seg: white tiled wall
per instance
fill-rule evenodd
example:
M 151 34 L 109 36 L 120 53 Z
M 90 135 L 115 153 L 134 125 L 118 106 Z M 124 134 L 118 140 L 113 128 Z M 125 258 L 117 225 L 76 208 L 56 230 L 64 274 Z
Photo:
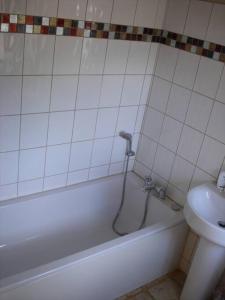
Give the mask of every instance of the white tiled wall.
M 183 206 L 187 191 L 192 187 L 208 181 L 215 181 L 221 168 L 225 168 L 225 67 L 223 63 L 163 45 L 160 45 L 155 65 L 155 70 L 152 80 L 153 84 L 150 93 L 148 107 L 145 113 L 135 165 L 136 172 L 142 175 L 149 173 L 168 188 L 168 194 Z M 218 43 L 225 45 L 225 5 L 214 4 L 193 0 L 169 0 L 165 18 L 164 28 L 169 30 Z
M 136 149 L 149 91 L 157 47 L 148 43 L 74 37 L 1 33 L 0 38 L 0 200 L 46 190 L 116 173 L 122 171 L 125 148 L 125 143 L 118 136 L 119 130 L 126 130 L 134 134 L 134 140 Z M 0 0 L 0 11 L 59 17 L 144 26 L 154 26 L 160 8 L 157 0 L 50 0 L 46 1 L 26 0 Z M 162 26 L 162 15 L 158 23 Z M 134 159 L 130 165 L 132 169 Z M 167 1 L 163 0 L 160 5 Z
M 118 136 L 119 130 L 126 130 L 134 134 L 135 150 L 139 142 L 135 164 L 135 171 L 142 175 L 150 172 L 155 179 L 167 186 L 169 195 L 180 203 L 184 204 L 186 191 L 191 187 L 202 182 L 215 180 L 224 162 L 225 148 L 225 73 L 224 64 L 166 46 L 148 43 L 75 37 L 32 35 L 1 33 L 0 41 L 0 200 L 55 188 L 121 172 L 123 168 L 125 144 Z M 225 45 L 225 6 L 194 0 L 50 0 L 46 1 L 22 0 L 1 0 L 0 11 L 62 17 L 141 26 L 163 28 Z M 132 160 L 129 168 L 133 167 Z

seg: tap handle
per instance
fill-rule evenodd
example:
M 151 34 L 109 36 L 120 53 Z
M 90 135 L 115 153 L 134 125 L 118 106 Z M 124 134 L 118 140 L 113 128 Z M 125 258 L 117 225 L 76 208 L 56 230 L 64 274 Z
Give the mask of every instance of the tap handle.
M 145 183 L 150 183 L 152 181 L 152 177 L 150 175 L 146 175 L 144 178 Z

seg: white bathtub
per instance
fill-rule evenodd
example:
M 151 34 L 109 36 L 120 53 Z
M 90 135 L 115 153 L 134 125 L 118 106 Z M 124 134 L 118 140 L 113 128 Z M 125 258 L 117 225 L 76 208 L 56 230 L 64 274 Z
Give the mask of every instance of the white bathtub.
M 122 219 L 124 220 L 118 224 L 118 228 L 134 232 L 119 238 L 111 229 L 112 221 L 120 202 L 122 181 L 121 175 L 113 176 L 98 180 L 25 197 L 5 201 L 0 204 L 0 300 L 111 300 L 152 280 L 176 268 L 182 251 L 187 232 L 187 228 L 181 212 L 175 212 L 170 208 L 169 204 L 152 197 L 149 208 L 147 225 L 143 230 L 135 231 L 140 223 L 143 211 L 146 194 L 141 189 L 143 182 L 135 175 L 131 173 L 128 180 L 127 199 Z

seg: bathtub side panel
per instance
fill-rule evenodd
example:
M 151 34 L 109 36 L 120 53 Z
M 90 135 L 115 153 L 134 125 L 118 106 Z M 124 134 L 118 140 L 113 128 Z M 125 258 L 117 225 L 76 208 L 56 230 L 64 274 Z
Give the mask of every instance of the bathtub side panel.
M 111 300 L 153 280 L 175 269 L 178 265 L 186 236 L 187 230 L 187 225 L 183 222 L 173 227 L 145 237 L 124 243 L 118 245 L 105 251 L 92 256 L 67 266 L 63 269 L 8 291 L 0 296 L 0 300 L 38 300 L 42 299 L 49 300 L 107 300 Z

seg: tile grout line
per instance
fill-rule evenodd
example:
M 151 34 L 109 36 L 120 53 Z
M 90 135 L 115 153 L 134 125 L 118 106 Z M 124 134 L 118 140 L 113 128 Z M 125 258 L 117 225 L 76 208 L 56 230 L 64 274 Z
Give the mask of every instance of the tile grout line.
M 77 103 L 79 88 L 80 78 L 83 74 L 81 75 L 80 73 L 82 61 L 83 54 L 84 40 L 85 37 L 83 35 L 82 40 L 82 44 L 80 52 L 80 58 L 79 65 L 77 73 L 77 87 L 76 91 L 75 100 L 74 112 L 72 129 L 70 145 L 69 154 L 68 165 L 66 179 L 65 185 L 67 186 L 68 185 L 70 169 L 71 159 L 73 143 L 73 136 L 75 128 L 75 123 Z M 86 18 L 87 12 L 88 2 L 86 2 L 84 18 L 84 23 Z
M 131 48 L 131 41 L 129 41 L 129 46 L 127 55 L 126 60 L 126 62 L 123 75 L 122 86 L 120 97 L 119 106 L 116 123 L 114 132 L 114 136 L 111 150 L 109 164 L 110 162 L 108 172 L 110 171 L 110 166 L 112 163 L 112 158 L 115 145 L 115 139 L 117 132 L 119 117 L 121 110 L 121 106 L 124 89 L 124 85 L 125 85 L 127 67 L 129 59 Z M 133 25 L 134 23 L 137 10 L 138 2 L 140 0 L 137 0 L 136 3 L 135 12 L 134 10 L 134 15 L 132 23 Z M 124 154 L 123 169 L 122 167 L 123 171 L 125 167 L 125 160 L 126 156 Z
M 50 92 L 49 106 L 48 113 L 48 117 L 47 132 L 45 150 L 45 156 L 44 163 L 43 176 L 42 191 L 44 191 L 45 187 L 45 180 L 47 169 L 46 171 L 47 159 L 48 146 L 49 132 L 50 127 L 51 109 L 52 96 L 53 86 L 53 76 L 55 57 L 56 39 L 56 35 L 54 38 L 53 52 L 52 57 L 51 75 Z M 58 14 L 59 4 L 59 0 L 57 0 L 57 16 Z
M 23 44 L 22 64 L 21 69 L 22 73 L 21 74 L 21 92 L 20 109 L 20 116 L 19 133 L 19 139 L 18 160 L 17 165 L 18 169 L 17 176 L 17 191 L 16 195 L 18 198 L 19 194 L 19 184 L 20 172 L 20 168 L 21 150 L 21 136 L 22 118 L 22 113 L 23 95 L 23 83 L 24 65 L 25 49 L 26 37 L 24 32 L 23 37 L 24 37 Z M 27 9 L 27 0 L 26 0 L 25 5 L 25 12 Z
M 175 153 L 171 167 L 170 174 L 168 178 L 168 183 L 167 188 L 169 188 L 169 185 L 172 184 L 171 179 L 173 172 L 176 160 L 178 153 L 177 153 L 181 139 L 183 130 L 185 125 L 184 125 L 187 115 L 189 108 L 191 102 L 192 92 L 191 92 L 189 100 L 188 105 L 185 116 L 184 122 L 182 125 L 181 131 L 179 136 L 177 145 Z M 168 104 L 172 88 L 177 67 L 180 55 L 181 52 L 178 49 L 177 57 L 174 69 L 174 72 L 171 81 L 171 87 L 167 104 L 165 112 L 166 113 L 168 109 Z M 190 10 L 191 1 L 189 0 L 188 8 L 185 20 L 184 25 L 182 32 L 183 35 L 183 33 L 187 24 L 188 15 Z M 197 76 L 200 63 L 200 59 L 198 62 L 198 66 L 196 71 L 195 78 L 193 85 L 193 89 L 194 87 Z M 162 132 L 161 133 L 162 135 Z M 193 171 L 194 173 L 194 170 Z

